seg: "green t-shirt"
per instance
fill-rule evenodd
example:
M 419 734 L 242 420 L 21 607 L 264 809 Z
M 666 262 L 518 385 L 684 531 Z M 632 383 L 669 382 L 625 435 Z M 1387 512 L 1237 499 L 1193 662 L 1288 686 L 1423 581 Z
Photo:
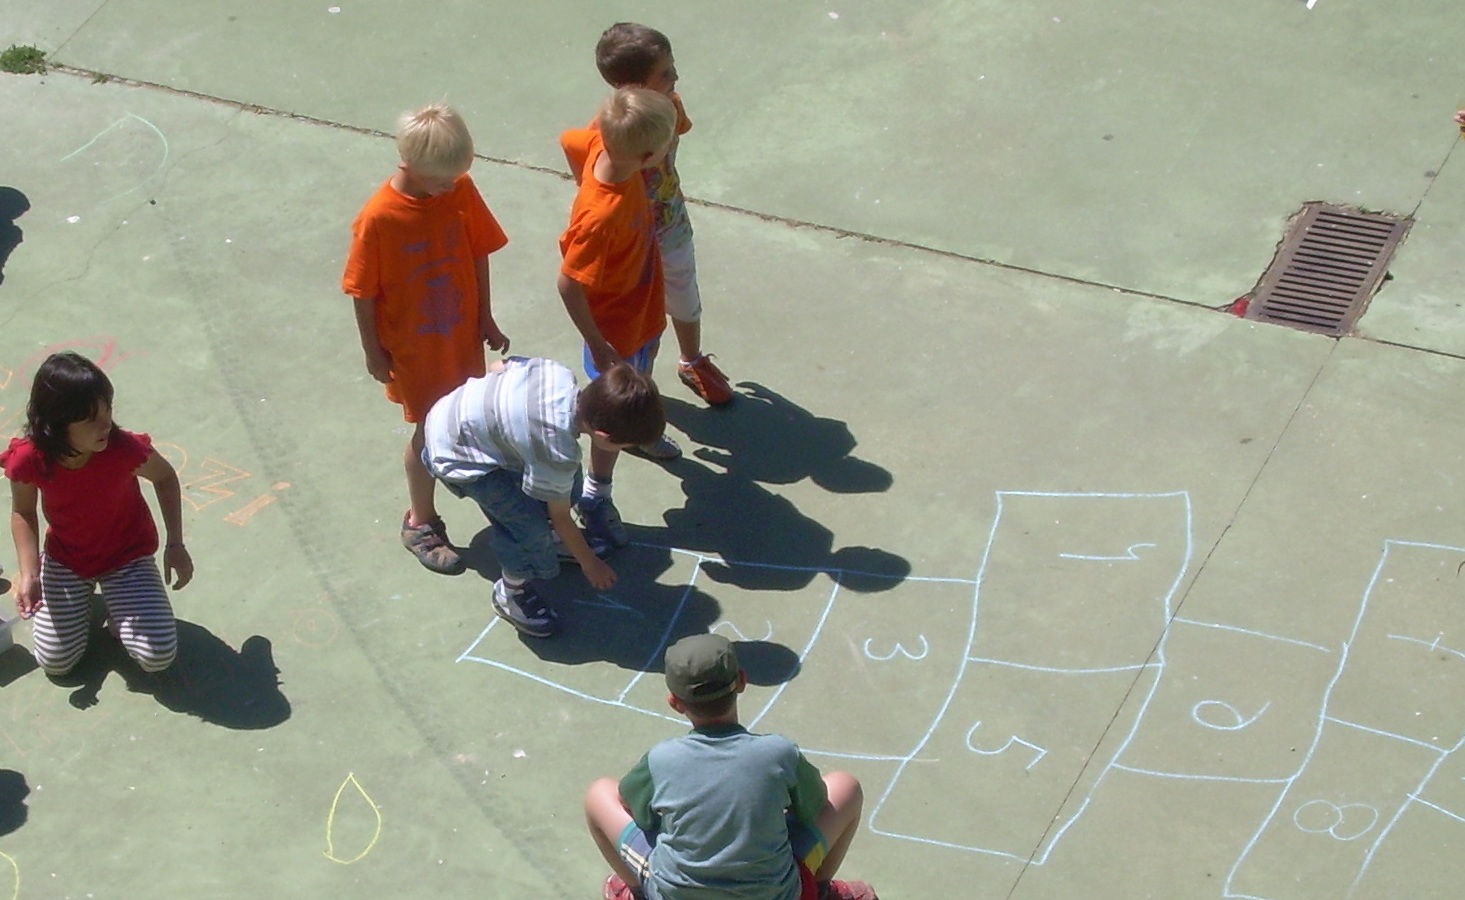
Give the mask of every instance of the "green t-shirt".
M 779 735 L 752 734 L 738 724 L 701 728 L 654 746 L 620 782 L 620 795 L 635 821 L 653 843 L 649 878 L 644 886 L 649 900 L 699 900 L 715 898 L 759 898 L 763 900 L 798 900 L 801 882 L 789 839 L 786 813 L 812 826 L 828 799 L 822 777 L 793 742 Z

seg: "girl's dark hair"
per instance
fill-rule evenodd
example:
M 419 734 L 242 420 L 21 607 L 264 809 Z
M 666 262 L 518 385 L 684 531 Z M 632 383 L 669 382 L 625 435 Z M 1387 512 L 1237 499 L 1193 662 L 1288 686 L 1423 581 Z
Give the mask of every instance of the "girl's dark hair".
M 75 454 L 68 437 L 68 425 L 92 419 L 103 405 L 111 407 L 114 395 L 113 385 L 102 370 L 89 360 L 74 351 L 63 351 L 50 355 L 36 371 L 27 410 L 26 436 L 31 439 L 48 463 L 55 464 Z
M 577 403 L 578 414 L 581 420 L 590 430 L 604 432 L 613 443 L 640 445 L 652 443 L 662 436 L 666 425 L 665 411 L 658 391 L 651 379 L 623 361 L 608 368 L 601 375 L 580 391 Z
M 612 26 L 603 33 L 596 47 L 596 63 L 601 76 L 613 87 L 644 84 L 650 76 L 655 65 L 661 57 L 671 52 L 670 40 L 663 33 L 644 25 L 622 22 Z

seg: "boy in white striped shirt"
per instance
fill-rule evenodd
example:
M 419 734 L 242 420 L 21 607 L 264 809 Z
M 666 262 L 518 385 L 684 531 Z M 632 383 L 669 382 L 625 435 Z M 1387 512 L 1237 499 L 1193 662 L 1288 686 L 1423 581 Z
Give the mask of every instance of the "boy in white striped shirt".
M 576 526 L 571 510 L 580 493 L 582 455 L 578 436 L 588 434 L 594 447 L 614 451 L 655 442 L 665 430 L 665 411 L 654 383 L 627 364 L 615 364 L 578 392 L 573 372 L 553 360 L 510 357 L 491 364 L 485 377 L 471 379 L 436 402 L 425 419 L 423 464 L 456 495 L 475 500 L 493 524 L 489 542 L 503 574 L 494 586 L 493 603 L 496 613 L 524 634 L 545 638 L 559 631 L 559 616 L 534 590 L 531 580 L 557 577 L 562 556 L 577 562 L 593 588 L 607 590 L 615 583 L 615 571 L 598 556 L 628 541 L 609 495 L 596 505 L 596 516 L 585 516 L 585 534 Z

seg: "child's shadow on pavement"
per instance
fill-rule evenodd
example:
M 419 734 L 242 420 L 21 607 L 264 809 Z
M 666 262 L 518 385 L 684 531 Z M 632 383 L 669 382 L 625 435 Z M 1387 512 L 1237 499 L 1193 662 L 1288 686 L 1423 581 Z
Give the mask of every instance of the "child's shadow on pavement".
M 604 660 L 634 671 L 650 671 L 649 666 L 660 667 L 664 646 L 688 634 L 706 632 L 721 616 L 721 606 L 714 598 L 690 585 L 690 578 L 675 574 L 668 585 L 656 580 L 681 560 L 689 577 L 692 573 L 692 556 L 679 560 L 666 548 L 631 545 L 617 550 L 609 561 L 617 573 L 617 583 L 608 591 L 595 591 L 575 564 L 562 564 L 560 577 L 536 584 L 543 599 L 561 615 L 562 631 L 548 639 L 518 635 L 520 642 L 542 659 L 569 666 Z M 463 553 L 471 568 L 485 578 L 484 591 L 487 616 L 495 615 L 489 603 L 493 582 L 499 573 L 487 544 L 490 529 L 482 530 Z M 512 628 L 505 622 L 499 622 L 494 627 Z
M 873 493 L 889 490 L 894 478 L 885 468 L 850 455 L 858 444 L 845 422 L 814 415 L 768 387 L 752 382 L 741 382 L 739 399 L 726 410 L 705 410 L 674 398 L 663 398 L 669 421 L 701 446 L 693 455 L 735 477 L 765 484 L 791 484 L 807 478 L 832 493 Z
M 686 635 L 708 632 L 723 616 L 719 601 L 695 586 L 697 557 L 656 546 L 634 544 L 617 550 L 611 561 L 619 577 L 610 591 L 595 591 L 573 564 L 563 564 L 560 577 L 538 585 L 543 598 L 562 615 L 562 631 L 549 639 L 514 634 L 520 643 L 544 661 L 569 666 L 604 660 L 627 670 L 646 673 L 663 673 L 665 648 Z M 796 677 L 801 664 L 794 650 L 770 641 L 738 641 L 739 658 L 753 685 L 779 685 Z M 470 567 L 485 580 L 485 597 L 500 573 L 487 546 L 490 529 L 483 529 L 463 551 Z M 513 631 L 507 622 L 498 621 L 493 627 Z M 672 570 L 667 584 L 657 580 Z M 485 613 L 493 617 L 491 606 Z
M 722 605 L 713 597 L 689 582 L 664 584 L 656 580 L 680 561 L 685 566 L 680 571 L 692 576 L 693 557 L 675 554 L 663 547 L 635 544 L 617 550 L 613 561 L 618 573 L 617 584 L 608 592 L 595 592 L 573 566 L 543 592 L 546 600 L 561 610 L 566 619 L 564 631 L 548 640 L 520 636 L 525 645 L 544 661 L 571 666 L 604 659 L 630 671 L 662 675 L 666 648 L 685 636 L 709 632 L 722 618 Z M 740 662 L 754 685 L 776 685 L 792 680 L 801 669 L 797 652 L 775 641 L 735 641 Z
M 4 268 L 11 254 L 23 241 L 23 232 L 14 222 L 30 208 L 30 203 L 25 194 L 13 187 L 3 186 L 0 190 L 0 283 L 4 282 Z
M 768 490 L 763 484 L 791 484 L 806 478 L 834 493 L 876 493 L 888 490 L 894 479 L 886 469 L 850 455 L 857 443 L 844 422 L 817 417 L 764 386 L 744 382 L 747 393 L 729 410 L 706 411 L 674 399 L 665 401 L 670 421 L 704 447 L 666 467 L 681 478 L 686 500 L 684 507 L 664 513 L 665 529 L 631 529 L 637 540 L 715 553 L 726 562 L 707 561 L 701 568 L 714 580 L 752 590 L 796 590 L 807 586 L 818 573 L 826 573 L 842 586 L 865 592 L 891 589 L 910 574 L 909 560 L 879 548 L 856 546 L 835 549 L 833 531 L 801 512 L 791 501 Z
M 164 707 L 228 728 L 247 730 L 270 728 L 289 719 L 292 706 L 280 688 L 279 671 L 274 662 L 270 640 L 257 634 L 246 639 L 238 652 L 203 627 L 181 619 L 177 621 L 179 645 L 175 663 L 162 673 L 144 673 L 128 655 L 118 640 L 94 626 L 86 655 L 70 674 L 53 680 L 58 684 L 75 688 L 69 702 L 82 709 L 98 704 L 101 686 L 111 672 L 118 672 L 130 691 L 152 695 Z
M 28 817 L 28 810 L 24 801 L 30 792 L 23 774 L 13 770 L 0 768 L 0 836 L 14 832 L 24 825 Z

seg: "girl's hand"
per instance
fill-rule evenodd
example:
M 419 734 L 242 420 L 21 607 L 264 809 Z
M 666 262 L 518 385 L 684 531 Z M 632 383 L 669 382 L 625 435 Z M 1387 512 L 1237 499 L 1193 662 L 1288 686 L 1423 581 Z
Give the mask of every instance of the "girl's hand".
M 183 589 L 191 580 L 194 572 L 194 565 L 190 555 L 185 546 L 181 544 L 174 544 L 166 547 L 164 553 L 164 574 L 165 582 L 170 582 L 173 590 Z
M 42 605 L 42 598 L 38 576 L 22 573 L 15 585 L 16 605 L 21 618 L 29 620 Z

